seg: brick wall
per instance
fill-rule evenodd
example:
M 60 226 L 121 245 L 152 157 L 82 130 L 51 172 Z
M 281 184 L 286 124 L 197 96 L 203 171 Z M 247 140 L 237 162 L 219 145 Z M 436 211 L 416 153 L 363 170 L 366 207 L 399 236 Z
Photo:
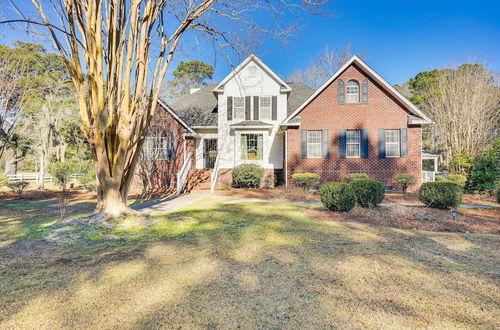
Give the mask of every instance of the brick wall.
M 387 185 L 392 185 L 392 178 L 394 174 L 405 173 L 412 173 L 418 182 L 410 190 L 419 187 L 421 182 L 421 126 L 408 126 L 408 112 L 405 107 L 390 95 L 378 84 L 362 72 L 354 63 L 348 68 L 307 106 L 300 112 L 301 124 L 299 128 L 288 128 L 287 159 L 287 178 L 289 185 L 292 182 L 290 178 L 293 173 L 304 172 L 314 172 L 320 174 L 322 182 L 331 181 L 342 181 L 345 175 L 351 173 L 367 173 L 370 178 L 382 181 Z M 398 158 L 378 158 L 378 128 L 393 129 L 408 128 L 408 157 Z M 339 158 L 339 129 L 361 129 L 368 129 L 369 153 L 368 158 Z M 313 159 L 301 158 L 300 147 L 300 129 L 314 130 L 329 129 L 329 137 L 328 142 L 330 155 L 330 159 Z M 368 89 L 368 104 L 353 103 L 338 104 L 338 79 L 342 79 L 346 85 L 349 80 L 354 79 L 359 82 L 361 95 L 361 80 L 369 78 Z

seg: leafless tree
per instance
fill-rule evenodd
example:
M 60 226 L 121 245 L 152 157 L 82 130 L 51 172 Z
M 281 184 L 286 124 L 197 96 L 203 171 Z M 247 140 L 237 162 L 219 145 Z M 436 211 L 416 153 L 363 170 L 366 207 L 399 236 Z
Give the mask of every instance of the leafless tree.
M 286 79 L 292 82 L 300 82 L 314 88 L 318 88 L 343 65 L 354 55 L 352 52 L 350 44 L 346 44 L 342 50 L 336 49 L 330 49 L 327 45 L 321 54 L 311 59 L 309 67 L 303 70 L 299 69 L 288 76 Z M 366 51 L 364 49 L 359 55 L 362 59 L 365 55 Z
M 444 161 L 453 171 L 464 171 L 456 161 L 460 157 L 473 159 L 499 136 L 500 122 L 500 88 L 495 81 L 495 74 L 491 71 L 486 69 L 486 65 L 467 63 L 459 67 L 451 66 L 443 70 L 439 70 L 436 77 L 436 85 L 429 85 L 428 95 L 422 106 L 435 123 L 432 128 L 432 136 L 434 144 L 442 147 Z
M 77 92 L 83 131 L 90 144 L 95 164 L 98 181 L 97 193 L 98 199 L 96 211 L 110 217 L 115 217 L 132 212 L 125 203 L 149 124 L 154 113 L 165 75 L 183 37 L 200 33 L 208 37 L 225 52 L 229 49 L 246 51 L 245 36 L 263 42 L 254 35 L 265 33 L 281 41 L 287 40 L 296 25 L 289 25 L 284 18 L 292 14 L 317 13 L 328 0 L 169 0 L 46 0 L 43 7 L 41 0 L 30 0 L 39 14 L 34 18 L 27 17 L 27 13 L 19 13 L 19 18 L 3 21 L 12 25 L 20 22 L 45 26 L 64 60 Z M 258 19 L 266 15 L 266 20 Z

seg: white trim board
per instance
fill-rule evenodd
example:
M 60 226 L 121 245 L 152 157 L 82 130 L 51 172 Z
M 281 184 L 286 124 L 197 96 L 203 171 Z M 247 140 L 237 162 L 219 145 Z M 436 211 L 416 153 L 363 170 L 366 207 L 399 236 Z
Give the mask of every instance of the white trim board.
M 285 125 L 298 114 L 328 86 L 343 72 L 351 65 L 354 63 L 358 64 L 369 76 L 380 84 L 394 97 L 404 105 L 416 116 L 422 119 L 421 124 L 430 124 L 434 122 L 412 103 L 407 99 L 362 60 L 357 56 L 355 55 L 339 69 L 322 85 L 300 106 L 290 115 L 283 121 L 281 125 Z
M 292 88 L 275 73 L 261 60 L 254 54 L 250 54 L 250 55 L 225 77 L 212 91 L 215 93 L 222 93 L 225 84 L 236 75 L 237 75 L 239 71 L 246 66 L 249 62 L 253 60 L 265 71 L 274 79 L 281 85 L 284 87 L 281 91 L 284 92 L 290 92 Z

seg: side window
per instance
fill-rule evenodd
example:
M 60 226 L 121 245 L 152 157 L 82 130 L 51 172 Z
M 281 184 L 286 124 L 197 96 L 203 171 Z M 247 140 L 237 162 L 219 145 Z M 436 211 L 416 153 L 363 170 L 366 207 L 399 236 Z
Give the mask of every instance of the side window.
M 347 130 L 346 133 L 346 157 L 349 158 L 359 158 L 361 153 L 361 139 L 360 130 Z
M 263 134 L 241 134 L 241 160 L 263 160 Z
M 346 102 L 349 103 L 358 103 L 359 101 L 359 85 L 356 81 L 352 80 L 347 83 L 346 94 Z
M 233 105 L 234 119 L 244 120 L 243 119 L 245 118 L 245 97 L 233 97 Z
M 267 96 L 259 97 L 260 101 L 259 107 L 260 111 L 260 119 L 269 120 L 271 120 L 271 97 Z
M 321 135 L 322 131 L 320 130 L 308 130 L 307 133 L 307 158 L 321 158 L 322 156 L 322 146 Z
M 399 157 L 401 156 L 400 139 L 400 130 L 398 129 L 392 130 L 385 130 L 385 149 L 386 157 Z
M 145 140 L 142 151 L 142 156 L 141 154 L 143 160 L 166 160 L 168 157 L 168 141 L 167 137 L 163 134 L 157 135 L 151 135 L 146 137 Z

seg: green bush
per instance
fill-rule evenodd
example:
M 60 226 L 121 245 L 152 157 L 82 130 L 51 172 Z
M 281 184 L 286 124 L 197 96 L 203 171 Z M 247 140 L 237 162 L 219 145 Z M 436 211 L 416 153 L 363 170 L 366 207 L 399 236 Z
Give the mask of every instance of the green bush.
M 6 175 L 0 174 L 0 187 L 7 186 L 8 186 L 9 180 Z
M 77 178 L 78 182 L 88 191 L 95 191 L 96 189 L 96 175 L 92 160 L 90 161 L 83 166 L 83 171 L 82 175 Z
M 264 171 L 262 167 L 254 164 L 243 164 L 236 167 L 232 170 L 233 186 L 239 188 L 259 188 L 261 180 L 264 174 Z
M 408 187 L 416 182 L 415 177 L 411 174 L 398 174 L 393 176 L 393 183 L 396 185 L 400 186 L 404 194 L 405 193 L 406 194 Z
M 297 173 L 292 175 L 292 179 L 295 185 L 298 187 L 303 189 L 308 190 L 312 187 L 319 184 L 320 180 L 320 176 L 318 174 L 305 172 L 306 173 Z
M 349 183 L 355 180 L 364 179 L 369 179 L 368 175 L 364 173 L 352 173 L 344 176 L 344 179 Z
M 29 182 L 25 181 L 17 181 L 13 182 L 10 182 L 6 185 L 15 192 L 21 197 L 25 189 L 29 186 Z
M 497 204 L 500 204 L 500 188 L 497 188 L 496 193 L 496 198 Z
M 500 138 L 492 144 L 488 150 L 474 159 L 472 169 L 468 176 L 467 180 L 466 189 L 469 191 L 488 191 L 493 192 L 497 187 L 500 177 Z
M 467 178 L 465 175 L 459 174 L 451 174 L 447 176 L 444 181 L 453 182 L 458 184 L 463 187 L 465 184 L 467 180 Z
M 459 184 L 452 182 L 428 182 L 422 184 L 419 191 L 419 200 L 427 206 L 435 208 L 444 209 L 452 207 L 457 207 L 461 203 L 463 196 L 463 192 L 461 187 Z
M 348 184 L 340 182 L 331 182 L 323 184 L 320 188 L 321 201 L 325 207 L 332 211 L 341 212 L 347 212 L 351 210 L 356 204 L 356 196 L 352 187 Z
M 446 181 L 445 177 L 442 175 L 435 175 L 435 180 L 438 182 Z
M 76 173 L 76 169 L 77 165 L 74 161 L 67 161 L 63 162 L 56 162 L 49 165 L 48 170 L 52 177 L 52 181 L 57 185 L 64 191 L 66 191 L 66 184 L 71 180 L 71 175 Z
M 381 203 L 385 196 L 385 187 L 384 183 L 379 181 L 367 179 L 360 179 L 352 181 L 350 184 L 356 195 L 357 203 L 363 207 L 374 207 Z

